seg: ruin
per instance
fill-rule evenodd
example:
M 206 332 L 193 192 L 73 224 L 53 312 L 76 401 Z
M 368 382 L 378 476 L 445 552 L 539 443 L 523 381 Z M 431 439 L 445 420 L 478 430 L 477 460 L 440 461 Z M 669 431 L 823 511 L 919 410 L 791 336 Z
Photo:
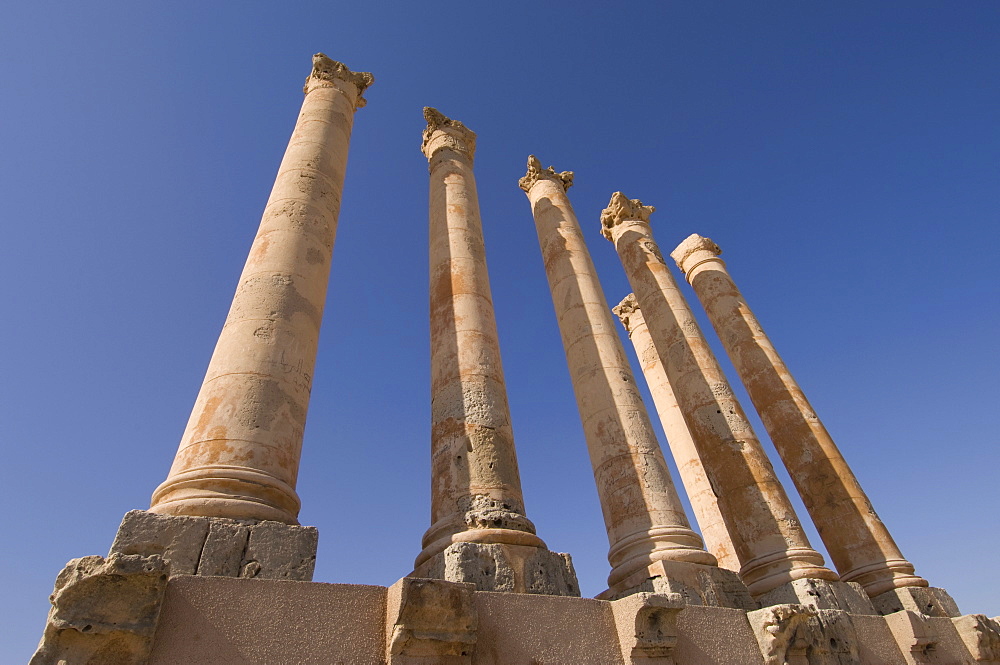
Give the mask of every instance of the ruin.
M 962 614 L 948 594 L 915 574 L 735 285 L 712 240 L 693 234 L 670 254 L 704 307 L 830 554 L 835 571 L 810 544 L 791 503 L 655 240 L 649 218 L 654 209 L 617 191 L 600 217 L 603 236 L 613 242 L 635 294 L 609 309 L 568 192 L 574 174 L 544 167 L 533 155 L 519 184 L 529 200 L 608 534 L 609 587 L 594 599 L 582 598 L 570 556 L 547 549 L 524 506 L 490 288 L 473 165 L 476 134 L 462 123 L 426 107 L 422 149 L 429 165 L 432 517 L 412 570 L 391 587 L 312 583 L 318 532 L 297 522 L 300 503 L 295 488 L 353 120 L 373 77 L 316 53 L 300 112 L 201 390 L 166 480 L 153 491 L 149 509 L 127 512 L 107 555 L 72 560 L 56 578 L 52 607 L 32 665 L 214 663 L 301 663 L 413 665 L 832 664 L 1000 663 L 1000 625 L 996 618 Z M 657 440 L 614 321 L 616 313 L 633 344 L 702 535 L 693 530 Z

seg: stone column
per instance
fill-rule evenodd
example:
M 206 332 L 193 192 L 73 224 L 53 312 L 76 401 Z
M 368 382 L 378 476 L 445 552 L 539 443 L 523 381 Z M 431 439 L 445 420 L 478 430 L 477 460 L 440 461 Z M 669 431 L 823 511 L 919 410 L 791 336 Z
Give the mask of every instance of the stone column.
M 634 294 L 630 294 L 612 309 L 618 316 L 634 347 L 672 453 L 707 548 L 717 559 L 721 567 L 738 572 L 740 566 L 718 504 L 718 500 L 706 474 L 691 434 L 655 348 Z
M 613 597 L 638 590 L 652 578 L 667 576 L 682 580 L 725 578 L 725 573 L 716 567 L 716 559 L 704 549 L 701 539 L 692 531 L 671 478 L 617 332 L 616 327 L 566 191 L 572 183 L 572 173 L 544 169 L 534 155 L 529 157 L 527 174 L 518 182 L 531 203 L 542 255 L 601 502 L 610 544 L 609 558 L 612 568 L 608 581 L 609 589 L 602 597 Z M 696 597 L 703 599 L 705 589 L 691 583 Z M 734 605 L 717 598 L 710 604 Z
M 652 236 L 648 220 L 654 208 L 616 192 L 601 217 L 603 235 L 615 245 L 644 316 L 650 334 L 698 450 L 702 462 L 719 501 L 719 505 L 741 566 L 740 575 L 754 596 L 760 597 L 799 579 L 838 580 L 837 575 L 823 565 L 823 557 L 812 548 L 791 505 L 764 452 L 674 280 Z
M 304 88 L 305 98 L 224 326 L 169 475 L 153 494 L 150 511 L 155 513 L 296 523 L 300 504 L 295 487 L 318 338 L 329 273 L 354 112 L 365 103 L 361 95 L 374 80 L 370 73 L 357 73 L 319 53 Z
M 719 257 L 721 249 L 709 239 L 696 234 L 688 237 L 671 254 L 695 290 L 739 375 L 821 536 L 829 554 L 844 581 L 859 582 L 872 598 L 897 588 L 926 587 L 927 581 L 913 574 L 914 566 L 905 559 L 832 439 L 757 320 Z
M 525 513 L 491 295 L 473 165 L 476 133 L 432 108 L 424 108 L 427 127 L 423 135 L 422 151 L 430 163 L 430 314 L 432 423 L 431 440 L 432 470 L 431 526 L 423 537 L 423 549 L 416 561 L 413 576 L 441 578 L 457 582 L 475 582 L 480 589 L 580 595 L 568 557 L 549 552 Z

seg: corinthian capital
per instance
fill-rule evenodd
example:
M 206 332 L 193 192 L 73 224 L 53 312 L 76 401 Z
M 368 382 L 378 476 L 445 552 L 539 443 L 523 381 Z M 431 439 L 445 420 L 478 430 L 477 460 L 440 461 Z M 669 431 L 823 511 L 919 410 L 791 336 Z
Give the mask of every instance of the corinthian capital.
M 630 293 L 616 306 L 611 309 L 617 315 L 627 333 L 630 335 L 637 325 L 638 326 L 643 319 L 641 310 L 635 297 L 634 293 Z
M 614 192 L 607 208 L 602 211 L 601 216 L 602 234 L 609 240 L 613 240 L 611 230 L 616 226 L 629 221 L 636 221 L 648 223 L 651 213 L 655 211 L 655 207 L 643 205 L 639 199 L 629 199 L 620 192 Z
M 360 108 L 366 105 L 366 101 L 362 96 L 364 90 L 374 82 L 373 74 L 366 72 L 353 72 L 342 63 L 333 60 L 321 52 L 313 55 L 312 60 L 313 68 L 305 83 L 304 92 L 309 92 L 317 87 L 335 87 L 334 80 L 340 80 L 353 84 L 357 89 L 357 99 L 355 103 L 355 108 Z
M 424 107 L 424 117 L 428 125 L 423 133 L 423 139 L 421 149 L 425 156 L 430 159 L 434 153 L 441 149 L 451 149 L 468 157 L 471 162 L 474 156 L 476 140 L 476 133 L 459 121 L 451 119 L 432 107 Z
M 683 241 L 672 251 L 670 255 L 675 261 L 682 272 L 686 273 L 687 260 L 695 254 L 701 252 L 708 252 L 708 254 L 703 254 L 700 260 L 710 259 L 711 257 L 718 256 L 723 252 L 718 245 L 708 238 L 696 234 L 692 234 Z
M 530 190 L 539 179 L 548 179 L 552 180 L 561 186 L 565 192 L 573 183 L 574 174 L 570 171 L 559 172 L 555 172 L 554 167 L 551 166 L 546 169 L 542 169 L 541 162 L 533 155 L 529 155 L 527 165 L 527 172 L 525 176 L 520 179 L 518 183 L 520 188 L 526 192 Z

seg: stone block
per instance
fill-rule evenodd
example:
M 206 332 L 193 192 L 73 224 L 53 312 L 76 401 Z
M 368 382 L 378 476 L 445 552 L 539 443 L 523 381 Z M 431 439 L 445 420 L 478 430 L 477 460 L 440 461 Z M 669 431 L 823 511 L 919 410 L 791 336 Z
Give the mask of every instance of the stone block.
M 90 556 L 70 561 L 57 578 L 51 600 L 52 605 L 42 640 L 29 665 L 65 665 L 88 664 L 139 665 L 145 663 L 152 644 L 168 579 L 169 563 L 158 555 L 128 555 L 114 552 L 107 559 L 97 556 Z
M 991 663 L 1000 663 L 1000 625 L 995 619 L 991 619 L 981 614 L 973 614 L 951 619 L 960 637 L 976 662 Z
M 210 519 L 209 527 L 198 564 L 197 574 L 203 576 L 239 577 L 250 534 L 250 527 L 230 520 L 218 519 Z
M 385 636 L 386 588 L 379 586 L 316 583 L 295 581 L 198 576 L 178 576 L 170 579 L 148 665 L 362 665 L 385 665 Z
M 264 521 L 250 527 L 249 537 L 240 570 L 240 577 L 255 577 L 263 579 L 280 579 L 304 581 L 311 581 L 314 570 L 318 541 L 318 530 L 313 527 L 293 525 L 270 521 Z
M 552 552 L 543 548 L 518 545 L 459 542 L 450 545 L 442 552 L 423 563 L 411 576 L 474 584 L 477 591 L 509 592 L 569 596 L 580 596 L 580 590 L 570 555 Z
M 479 620 L 474 665 L 622 665 L 610 603 L 591 599 L 534 594 L 476 592 L 474 596 Z
M 458 583 L 432 579 L 404 578 L 388 589 L 386 659 L 388 665 L 471 665 L 478 625 L 478 617 L 473 598 L 475 587 L 469 583 Z
M 158 554 L 170 562 L 171 575 L 192 575 L 197 573 L 198 565 L 209 528 L 209 518 L 201 517 L 162 515 L 140 510 L 126 512 L 110 550 L 109 556 L 114 553 L 148 555 Z
M 645 593 L 637 593 L 611 603 L 623 659 L 625 663 L 635 665 L 674 665 L 674 651 L 678 640 L 677 617 L 687 604 L 679 593 L 666 595 Z
M 791 581 L 761 595 L 756 598 L 761 607 L 785 604 L 800 604 L 816 610 L 825 609 L 846 611 L 853 614 L 868 615 L 878 614 L 869 598 L 858 584 L 807 578 Z
M 748 619 L 756 637 L 766 665 L 862 665 L 858 635 L 849 615 L 845 611 L 816 609 L 796 604 L 782 604 L 767 607 L 748 613 Z
M 603 600 L 616 600 L 635 593 L 680 594 L 687 604 L 725 607 L 750 611 L 759 607 L 738 575 L 732 571 L 714 566 L 674 561 L 656 561 L 644 569 L 628 577 L 613 588 L 601 593 L 597 597 Z
M 906 610 L 934 617 L 959 617 L 961 614 L 955 602 L 947 591 L 941 588 L 929 587 L 903 587 L 894 589 L 876 596 L 871 599 L 876 610 L 882 615 L 886 615 L 901 611 Z
M 952 618 L 942 617 L 933 617 L 910 610 L 904 610 L 883 616 L 893 634 L 908 665 L 954 665 L 974 662 L 969 648 L 960 633 L 959 624 L 954 623 Z

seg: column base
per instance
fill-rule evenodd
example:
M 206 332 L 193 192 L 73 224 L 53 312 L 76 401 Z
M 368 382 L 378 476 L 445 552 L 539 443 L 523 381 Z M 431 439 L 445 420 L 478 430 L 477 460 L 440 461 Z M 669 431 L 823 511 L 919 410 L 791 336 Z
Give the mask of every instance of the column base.
M 426 578 L 474 584 L 477 591 L 493 591 L 579 597 L 581 593 L 570 555 L 562 553 L 555 553 L 543 548 L 522 545 L 456 542 L 419 564 L 407 578 Z
M 756 610 L 758 606 L 737 574 L 726 569 L 702 564 L 664 560 L 660 560 L 633 574 L 596 596 L 600 600 L 617 600 L 636 593 L 680 594 L 687 604 L 730 608 L 748 611 Z
M 957 617 L 962 616 L 956 603 L 945 589 L 932 587 L 901 587 L 883 593 L 871 598 L 872 603 L 877 611 L 883 616 L 904 610 L 908 610 L 931 617 Z
M 170 562 L 170 575 L 198 575 L 312 581 L 319 533 L 314 527 L 292 525 L 271 521 L 234 520 L 226 518 L 165 515 L 135 509 L 125 515 L 109 553 L 159 555 Z
M 807 578 L 791 581 L 761 595 L 756 598 L 762 608 L 778 605 L 802 605 L 814 610 L 840 610 L 859 615 L 879 615 L 860 584 Z

